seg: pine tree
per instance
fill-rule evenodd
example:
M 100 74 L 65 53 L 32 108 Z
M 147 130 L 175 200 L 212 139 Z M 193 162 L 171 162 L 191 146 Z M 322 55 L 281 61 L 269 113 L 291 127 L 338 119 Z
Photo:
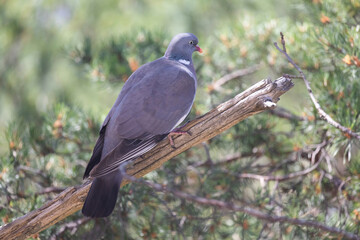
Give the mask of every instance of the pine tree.
M 313 0 L 293 3 L 287 16 L 247 15 L 235 18 L 238 1 L 231 1 L 217 8 L 234 18 L 231 23 L 222 25 L 219 30 L 205 37 L 206 32 L 201 33 L 201 26 L 194 24 L 194 29 L 200 32 L 201 47 L 207 50 L 203 56 L 194 56 L 199 85 L 195 104 L 187 120 L 191 120 L 204 114 L 220 103 L 229 99 L 265 77 L 275 78 L 287 74 L 299 76 L 298 72 L 275 46 L 274 41 L 283 49 L 279 32 L 284 32 L 287 53 L 304 72 L 314 95 L 322 108 L 330 117 L 353 132 L 354 136 L 334 126 L 321 116 L 311 100 L 302 79 L 294 78 L 295 88 L 282 96 L 277 108 L 248 118 L 221 134 L 184 152 L 143 178 L 152 186 L 135 181 L 121 188 L 117 208 L 108 219 L 93 220 L 84 218 L 79 211 L 32 238 L 95 239 L 271 239 L 331 239 L 339 237 L 345 232 L 359 238 L 360 204 L 360 161 L 359 144 L 360 120 L 360 5 L 358 1 Z M 25 71 L 25 76 L 39 89 L 50 75 L 56 80 L 54 70 L 71 69 L 61 77 L 71 76 L 79 78 L 78 83 L 65 82 L 66 90 L 59 92 L 50 87 L 55 96 L 46 105 L 42 102 L 46 97 L 38 97 L 36 102 L 29 92 L 27 83 L 21 87 L 21 68 L 11 69 L 17 62 L 25 61 L 17 51 L 14 44 L 8 43 L 8 50 L 1 50 L 5 59 L 0 67 L 0 81 L 4 78 L 4 92 L 21 105 L 17 110 L 16 119 L 8 122 L 5 132 L 7 148 L 0 157 L 0 214 L 3 225 L 41 206 L 67 187 L 81 184 L 83 172 L 97 137 L 101 122 L 127 78 L 141 65 L 162 56 L 171 37 L 168 32 L 139 28 L 99 40 L 92 35 L 62 48 L 61 62 L 55 67 L 48 64 L 55 49 L 43 49 L 39 57 L 26 46 L 26 34 L 34 34 L 22 20 L 11 15 L 10 9 L 17 9 L 17 5 L 9 3 L 0 18 L 6 21 L 9 39 L 18 39 L 19 45 L 37 60 L 39 72 Z M 199 203 L 180 196 L 176 191 L 233 205 L 225 207 Z M 237 210 L 231 206 L 247 207 L 269 216 L 284 216 L 288 221 L 257 217 L 243 210 Z M 81 86 L 90 95 L 99 89 L 105 99 L 85 98 Z M 90 103 L 103 100 L 107 105 L 105 110 L 100 103 L 94 108 L 87 107 L 83 102 Z M 159 191 L 152 183 L 160 183 L 170 191 Z M 343 231 L 339 233 L 320 227 L 316 223 Z M 310 224 L 304 226 L 288 219 L 300 219 Z M 45 31 L 52 33 L 58 31 L 44 26 Z M 85 100 L 73 101 L 74 94 Z M 191 11 L 189 21 L 198 15 Z M 64 43 L 54 41 L 57 46 Z M 10 81 L 15 78 L 16 86 Z

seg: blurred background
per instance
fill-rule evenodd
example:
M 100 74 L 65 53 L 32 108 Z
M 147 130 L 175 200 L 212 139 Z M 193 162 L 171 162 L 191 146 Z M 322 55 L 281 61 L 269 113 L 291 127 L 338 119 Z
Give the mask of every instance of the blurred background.
M 360 36 L 360 2 L 356 0 L 337 1 L 333 0 L 227 0 L 223 1 L 207 0 L 192 1 L 132 0 L 84 1 L 0 0 L 0 214 L 2 225 L 39 207 L 66 187 L 82 183 L 82 175 L 97 137 L 99 128 L 126 80 L 138 67 L 163 55 L 172 36 L 181 32 L 191 32 L 198 36 L 203 54 L 193 54 L 199 86 L 194 106 L 188 119 L 204 114 L 220 103 L 234 96 L 264 78 L 276 79 L 284 73 L 297 74 L 273 45 L 279 38 L 280 30 L 285 34 L 288 52 L 305 72 L 321 105 L 334 119 L 355 132 L 360 132 Z M 211 140 L 178 156 L 158 170 L 147 175 L 148 180 L 165 184 L 176 189 L 194 194 L 255 207 L 265 212 L 317 221 L 358 234 L 360 217 L 360 172 L 359 141 L 341 132 L 320 119 L 308 95 L 302 80 L 294 80 L 296 86 L 280 99 L 278 112 L 267 112 L 250 118 Z M 112 216 L 104 220 L 85 220 L 79 212 L 32 238 L 45 239 L 153 239 L 314 239 L 334 239 L 334 235 L 314 229 L 295 226 L 289 224 L 267 223 L 242 213 L 225 211 L 195 205 L 168 195 L 157 193 L 147 187 L 136 184 L 130 184 L 121 189 L 119 204 Z M 321 162 L 315 171 L 294 180 L 261 184 L 257 180 L 243 179 L 237 175 L 244 172 L 265 175 L 284 175 L 306 169 L 314 164 L 314 159 Z M 220 78 L 241 69 L 247 70 L 219 88 L 214 88 L 214 83 Z M 72 228 L 63 228 L 69 222 L 78 223 Z
M 201 44 L 206 51 L 213 51 L 206 47 L 214 38 L 231 29 L 241 21 L 247 21 L 250 25 L 253 21 L 266 23 L 275 17 L 281 22 L 281 18 L 296 18 L 302 15 L 297 9 L 295 4 L 288 1 L 223 1 L 176 1 L 171 3 L 164 1 L 102 1 L 79 1 L 30 1 L 25 3 L 21 1 L 2 1 L 1 6 L 1 13 L 0 52 L 1 56 L 0 74 L 1 78 L 0 111 L 0 129 L 4 129 L 9 122 L 15 119 L 29 121 L 34 121 L 34 112 L 45 112 L 60 100 L 69 101 L 96 113 L 106 114 L 121 88 L 117 87 L 114 91 L 105 87 L 89 83 L 89 72 L 75 64 L 72 60 L 76 61 L 71 54 L 73 49 L 81 48 L 86 41 L 91 42 L 91 47 L 97 49 L 102 47 L 111 39 L 117 39 L 124 35 L 131 35 L 136 42 L 137 33 L 143 31 L 154 33 L 162 32 L 162 39 L 158 44 L 165 46 L 174 35 L 181 32 L 192 32 L 198 36 Z M 160 52 L 152 58 L 159 57 L 164 53 Z M 4 152 L 4 141 L 0 149 Z M 267 77 L 268 72 L 262 76 Z

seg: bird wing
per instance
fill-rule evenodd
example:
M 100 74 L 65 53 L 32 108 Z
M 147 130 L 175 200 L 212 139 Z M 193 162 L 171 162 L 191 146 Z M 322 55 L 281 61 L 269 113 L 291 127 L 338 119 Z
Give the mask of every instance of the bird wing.
M 173 129 L 178 125 L 180 120 L 184 118 L 190 111 L 195 96 L 196 88 L 196 76 L 183 65 L 176 62 L 163 59 L 159 59 L 160 63 L 156 61 L 151 63 L 158 63 L 156 64 L 147 64 L 144 69 L 139 69 L 132 75 L 124 86 L 125 94 L 121 93 L 121 100 L 113 107 L 111 116 L 106 126 L 106 131 L 103 144 L 103 150 L 101 160 L 90 172 L 91 177 L 99 177 L 107 174 L 113 171 L 119 167 L 121 163 L 140 156 L 151 149 Z
M 125 84 L 123 87 L 121 92 L 118 97 L 113 106 L 106 117 L 100 129 L 99 133 L 99 137 L 94 147 L 93 152 L 85 171 L 83 177 L 83 179 L 89 177 L 90 172 L 100 161 L 103 154 L 104 144 L 104 142 L 107 126 L 117 106 L 119 105 L 123 98 L 131 88 L 132 84 Z

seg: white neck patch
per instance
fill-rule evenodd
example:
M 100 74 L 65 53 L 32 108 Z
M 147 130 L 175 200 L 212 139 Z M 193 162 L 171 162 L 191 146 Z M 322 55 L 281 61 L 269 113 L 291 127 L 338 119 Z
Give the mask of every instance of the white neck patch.
M 180 59 L 177 61 L 183 64 L 188 65 L 190 64 L 190 61 L 184 59 Z

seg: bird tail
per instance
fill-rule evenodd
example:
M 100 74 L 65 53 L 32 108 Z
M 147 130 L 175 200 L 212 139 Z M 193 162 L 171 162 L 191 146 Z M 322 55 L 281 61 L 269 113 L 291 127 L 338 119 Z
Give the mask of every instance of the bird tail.
M 105 217 L 110 215 L 114 209 L 117 199 L 118 194 L 122 179 L 122 176 L 120 170 L 108 174 L 102 177 L 96 178 L 93 181 L 82 209 L 82 213 L 86 216 L 94 218 Z

